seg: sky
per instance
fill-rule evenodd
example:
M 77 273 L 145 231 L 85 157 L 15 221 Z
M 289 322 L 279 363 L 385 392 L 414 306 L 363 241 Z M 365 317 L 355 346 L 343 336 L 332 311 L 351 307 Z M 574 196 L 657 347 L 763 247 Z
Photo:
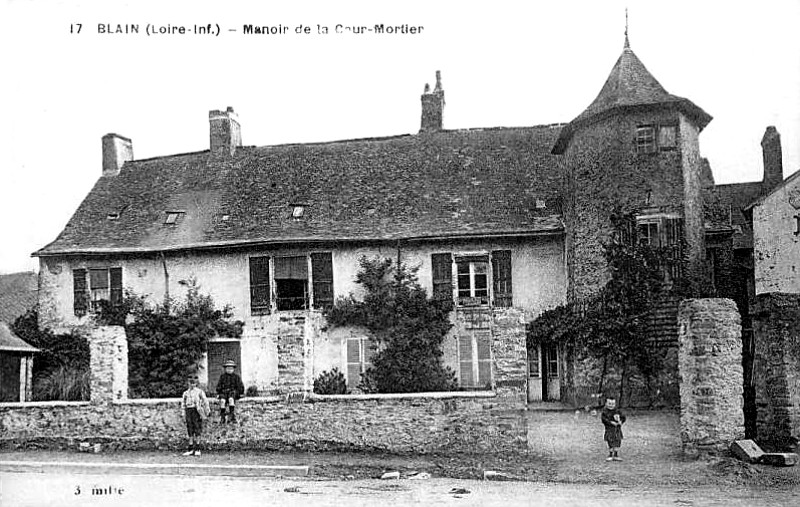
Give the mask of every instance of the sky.
M 131 138 L 136 160 L 208 149 L 208 110 L 234 108 L 241 122 L 243 144 L 259 146 L 417 133 L 420 120 L 420 94 L 440 69 L 446 100 L 444 127 L 450 129 L 568 123 L 593 101 L 623 49 L 626 7 L 631 48 L 669 93 L 688 98 L 715 117 L 700 137 L 701 154 L 709 159 L 717 184 L 760 180 L 763 174 L 760 141 L 768 124 L 781 132 L 785 176 L 800 168 L 800 0 L 734 1 L 674 0 L 659 3 L 645 0 L 481 1 L 307 1 L 285 2 L 231 1 L 96 1 L 0 0 L 0 93 L 4 117 L 0 129 L 0 273 L 38 269 L 38 261 L 29 254 L 54 240 L 101 174 L 101 137 L 110 131 Z M 344 27 L 380 25 L 423 27 L 417 34 L 354 34 Z M 215 35 L 144 33 L 148 25 L 167 31 L 211 24 Z M 99 26 L 135 25 L 141 33 L 101 34 Z M 277 27 L 280 34 L 244 34 L 244 25 Z M 328 28 L 329 34 L 319 33 L 318 25 Z

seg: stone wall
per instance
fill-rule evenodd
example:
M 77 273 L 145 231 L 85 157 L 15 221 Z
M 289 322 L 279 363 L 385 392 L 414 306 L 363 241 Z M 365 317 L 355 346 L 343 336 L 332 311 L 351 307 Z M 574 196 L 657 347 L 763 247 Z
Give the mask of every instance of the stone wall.
M 522 410 L 512 410 L 503 398 L 489 392 L 471 393 L 430 393 L 414 395 L 381 395 L 311 396 L 298 403 L 287 403 L 286 398 L 242 398 L 237 407 L 238 425 L 219 425 L 216 409 L 207 423 L 203 439 L 211 449 L 318 450 L 377 450 L 396 453 L 445 453 L 460 454 L 521 452 L 527 447 L 527 432 Z M 107 443 L 114 448 L 138 449 L 173 448 L 186 444 L 186 432 L 178 399 L 134 400 L 97 405 L 88 403 L 50 402 L 0 404 L 0 447 L 6 448 L 35 442 L 44 447 L 77 446 L 77 442 Z
M 90 352 L 90 365 L 91 373 L 90 384 L 91 402 L 96 405 L 112 401 L 128 400 L 128 349 L 127 340 L 124 328 L 120 326 L 109 326 L 92 329 L 88 337 Z
M 789 449 L 800 440 L 800 294 L 762 294 L 757 297 L 754 325 L 755 341 L 755 356 L 754 373 L 756 389 L 756 404 L 757 414 L 756 423 L 757 439 L 761 442 L 768 443 L 780 448 Z
M 525 314 L 522 310 L 512 309 L 494 309 L 492 335 L 492 366 L 493 386 L 499 397 L 504 398 L 509 407 L 524 408 L 527 401 L 527 358 Z
M 726 450 L 732 441 L 744 438 L 742 351 L 740 318 L 734 302 L 728 299 L 688 299 L 681 303 L 678 316 L 680 345 L 679 358 L 681 409 L 681 436 L 684 452 Z

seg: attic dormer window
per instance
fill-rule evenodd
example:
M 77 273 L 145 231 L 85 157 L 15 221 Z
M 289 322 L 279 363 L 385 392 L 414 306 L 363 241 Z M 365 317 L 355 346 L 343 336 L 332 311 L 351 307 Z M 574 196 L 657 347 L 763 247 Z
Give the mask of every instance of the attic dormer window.
M 179 211 L 167 211 L 166 216 L 164 221 L 164 225 L 175 225 L 185 212 Z
M 292 207 L 292 218 L 297 219 L 303 218 L 305 211 L 305 206 L 300 205 L 296 205 Z
M 107 216 L 107 220 L 118 220 L 120 216 L 120 214 L 118 213 L 108 213 Z

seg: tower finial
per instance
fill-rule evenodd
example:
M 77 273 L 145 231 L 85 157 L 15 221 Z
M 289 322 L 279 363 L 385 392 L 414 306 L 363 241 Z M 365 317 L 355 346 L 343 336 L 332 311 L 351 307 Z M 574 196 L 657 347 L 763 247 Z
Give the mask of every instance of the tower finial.
M 628 35 L 628 10 L 626 6 L 625 11 L 625 34 L 624 49 L 630 49 L 630 47 Z

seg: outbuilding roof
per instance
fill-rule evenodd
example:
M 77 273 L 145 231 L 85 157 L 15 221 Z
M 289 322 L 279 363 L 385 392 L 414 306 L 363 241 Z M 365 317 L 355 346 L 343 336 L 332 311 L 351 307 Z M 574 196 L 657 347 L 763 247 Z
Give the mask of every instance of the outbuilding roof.
M 430 238 L 562 233 L 563 225 L 560 212 L 561 160 L 549 151 L 563 125 L 546 125 L 537 127 L 448 130 L 402 136 L 321 143 L 237 148 L 233 156 L 219 156 L 207 151 L 127 162 L 117 176 L 101 176 L 56 240 L 33 254 L 40 255 L 142 252 L 252 244 L 321 241 L 386 241 Z
M 39 350 L 18 337 L 14 334 L 5 322 L 0 322 L 0 351 L 11 352 L 33 353 Z
M 3 275 L 0 275 L 0 321 L 9 323 L 13 323 L 16 318 L 24 314 L 36 305 L 38 297 L 37 293 L 38 285 L 38 275 L 34 272 L 21 272 Z

